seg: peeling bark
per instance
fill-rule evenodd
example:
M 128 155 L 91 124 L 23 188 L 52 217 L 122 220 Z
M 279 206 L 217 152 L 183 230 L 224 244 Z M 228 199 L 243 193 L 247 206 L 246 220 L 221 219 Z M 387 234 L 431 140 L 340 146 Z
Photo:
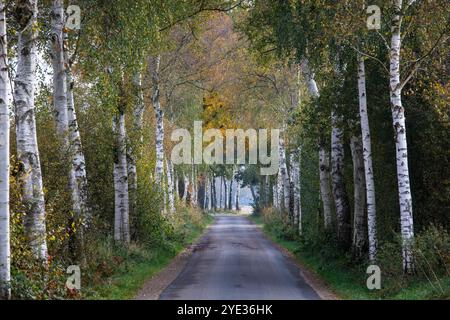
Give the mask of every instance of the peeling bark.
M 37 0 L 21 0 L 16 3 L 15 14 L 19 27 L 18 52 L 18 60 L 14 90 L 15 111 L 16 119 L 16 133 L 18 160 L 21 166 L 21 170 L 19 178 L 22 186 L 22 202 L 27 209 L 24 219 L 25 230 L 34 256 L 45 263 L 47 262 L 47 250 L 45 216 L 45 205 L 39 152 L 38 148 L 35 115 L 35 102 L 34 98 L 36 82 L 36 65 L 37 57 L 36 53 L 37 25 Z

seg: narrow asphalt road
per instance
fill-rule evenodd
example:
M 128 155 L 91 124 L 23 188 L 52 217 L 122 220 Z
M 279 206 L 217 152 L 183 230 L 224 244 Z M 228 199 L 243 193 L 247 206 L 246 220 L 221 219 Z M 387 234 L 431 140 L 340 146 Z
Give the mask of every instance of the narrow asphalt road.
M 199 242 L 183 270 L 178 276 L 160 295 L 160 299 L 174 299 L 207 300 L 211 299 L 224 300 L 267 299 L 282 300 L 320 299 L 318 295 L 304 280 L 299 269 L 294 262 L 280 251 L 268 240 L 264 236 L 257 226 L 244 217 L 240 216 L 225 216 L 218 216 L 213 224 Z

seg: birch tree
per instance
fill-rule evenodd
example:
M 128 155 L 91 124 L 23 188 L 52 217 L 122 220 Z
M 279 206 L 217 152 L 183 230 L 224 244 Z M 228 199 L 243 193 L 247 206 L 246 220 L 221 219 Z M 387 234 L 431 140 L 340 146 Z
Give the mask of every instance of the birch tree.
M 155 139 L 156 153 L 155 180 L 158 185 L 162 182 L 164 167 L 164 113 L 161 107 L 160 102 L 160 89 L 159 76 L 160 60 L 160 56 L 159 56 L 149 58 L 149 65 L 152 82 L 152 86 L 153 90 L 152 95 L 152 102 L 155 114 L 156 124 L 156 135 Z
M 283 192 L 283 197 L 282 201 L 284 210 L 286 210 L 286 212 L 290 212 L 290 185 L 288 172 L 287 168 L 286 153 L 284 138 L 280 137 L 279 150 L 279 161 L 280 165 L 279 170 L 281 177 Z
M 330 229 L 332 221 L 331 219 L 332 213 L 330 182 L 330 177 L 329 154 L 325 144 L 325 138 L 319 133 L 319 141 L 318 145 L 319 149 L 319 170 L 320 190 L 320 194 L 323 206 L 324 224 L 325 229 Z M 312 99 L 318 99 L 320 95 L 319 90 L 312 71 L 309 65 L 309 62 L 307 58 L 303 58 L 300 63 L 300 68 L 306 83 L 309 94 Z
M 74 59 L 69 56 L 68 50 L 64 50 L 65 66 L 67 86 L 67 111 L 69 135 L 69 141 L 71 161 L 71 166 L 72 164 L 70 179 L 72 194 L 73 208 L 75 213 L 80 213 L 79 217 L 83 218 L 84 225 L 87 226 L 91 223 L 92 218 L 91 214 L 91 210 L 88 203 L 88 186 L 85 156 L 83 150 L 81 138 L 78 125 L 77 114 L 75 106 L 74 92 L 75 82 L 72 75 L 72 67 Z
M 174 189 L 173 172 L 173 168 L 172 163 L 170 159 L 166 159 L 166 163 L 167 183 L 167 189 L 169 208 L 169 213 L 174 213 L 175 211 Z
M 369 259 L 372 263 L 376 261 L 377 253 L 377 241 L 376 218 L 375 184 L 372 160 L 372 149 L 371 138 L 368 114 L 367 105 L 366 80 L 364 59 L 362 55 L 358 53 L 358 83 L 359 105 L 359 110 L 362 139 L 363 149 L 364 169 L 366 188 L 367 217 L 369 253 Z
M 115 201 L 114 237 L 115 241 L 122 244 L 127 245 L 130 243 L 129 217 L 129 202 L 128 179 L 126 147 L 126 135 L 125 118 L 123 101 L 121 101 L 118 109 L 118 114 L 114 116 L 113 125 L 113 130 L 115 141 L 114 168 L 114 179 Z
M 302 234 L 302 218 L 301 205 L 300 172 L 300 148 L 290 154 L 290 164 L 291 168 L 290 173 L 291 171 L 290 179 L 293 196 L 293 201 L 294 205 L 293 209 L 294 225 L 298 227 L 299 234 Z
M 343 174 L 344 162 L 343 130 L 338 126 L 338 117 L 334 109 L 332 113 L 331 153 L 332 181 L 333 195 L 335 204 L 337 221 L 337 234 L 339 242 L 345 247 L 348 247 L 351 243 L 350 208 Z
M 234 182 L 233 178 L 231 178 L 229 184 L 228 207 L 229 210 L 232 210 L 233 204 L 232 193 L 233 195 L 233 180 Z
M 409 172 L 408 163 L 408 155 L 404 107 L 402 105 L 402 88 L 404 84 L 400 80 L 400 65 L 401 43 L 402 6 L 403 0 L 393 0 L 394 8 L 394 14 L 391 21 L 391 30 L 390 63 L 390 72 L 389 76 L 390 80 L 390 99 L 393 123 L 393 127 L 395 131 L 397 177 L 399 198 L 401 230 L 402 240 L 403 269 L 405 273 L 412 273 L 414 269 L 412 250 L 412 243 L 414 236 L 412 201 Z
M 10 111 L 9 107 L 10 97 L 10 86 L 8 70 L 7 47 L 7 38 L 6 9 L 3 0 L 0 0 L 0 93 L 0 300 L 8 300 L 11 296 L 10 282 L 11 282 L 10 266 L 11 262 L 10 243 L 10 223 L 9 190 L 10 168 Z
M 236 211 L 240 211 L 240 190 L 241 186 L 240 185 L 240 181 L 238 180 L 236 180 L 236 190 L 235 201 L 235 205 Z
M 350 143 L 353 165 L 354 202 L 353 232 L 353 237 L 352 244 L 353 252 L 357 257 L 361 257 L 365 248 L 367 236 L 366 209 L 366 199 L 365 176 L 364 170 L 363 149 L 362 143 L 360 135 L 351 135 Z
M 17 157 L 21 167 L 19 178 L 22 185 L 22 201 L 27 210 L 24 220 L 25 229 L 34 257 L 44 262 L 47 261 L 46 227 L 45 220 L 45 206 L 40 158 L 38 148 L 35 115 L 35 104 L 36 68 L 37 56 L 36 52 L 37 30 L 37 0 L 20 0 L 16 2 L 15 15 L 19 28 L 18 49 L 18 59 L 14 90 L 16 125 Z

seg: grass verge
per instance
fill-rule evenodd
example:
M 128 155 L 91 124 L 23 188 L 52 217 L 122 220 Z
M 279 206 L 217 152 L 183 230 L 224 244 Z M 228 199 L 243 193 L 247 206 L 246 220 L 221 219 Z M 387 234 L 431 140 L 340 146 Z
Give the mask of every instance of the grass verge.
M 204 222 L 201 226 L 192 224 L 186 226 L 186 235 L 183 241 L 169 241 L 162 247 L 149 249 L 141 246 L 132 245 L 125 251 L 119 252 L 117 257 L 121 260 L 112 271 L 110 275 L 98 281 L 100 283 L 92 287 L 84 288 L 84 299 L 115 300 L 123 300 L 132 299 L 142 287 L 147 280 L 162 270 L 188 245 L 193 243 L 202 235 L 205 228 L 208 225 L 215 219 L 208 215 L 204 217 Z
M 285 248 L 293 254 L 308 268 L 320 276 L 327 284 L 330 289 L 338 296 L 343 299 L 360 300 L 384 299 L 393 300 L 418 300 L 441 299 L 450 299 L 450 278 L 441 278 L 434 281 L 419 281 L 409 282 L 403 286 L 392 289 L 369 291 L 366 286 L 366 281 L 368 276 L 362 268 L 348 266 L 348 262 L 344 257 L 340 259 L 336 258 L 331 264 L 329 260 L 325 262 L 318 251 L 310 252 L 301 250 L 301 246 L 298 241 L 285 239 L 273 230 L 265 226 L 263 220 L 260 216 L 251 216 L 248 218 L 256 224 L 261 226 L 263 231 L 271 240 Z M 391 287 L 389 283 L 385 286 L 382 281 L 383 287 Z

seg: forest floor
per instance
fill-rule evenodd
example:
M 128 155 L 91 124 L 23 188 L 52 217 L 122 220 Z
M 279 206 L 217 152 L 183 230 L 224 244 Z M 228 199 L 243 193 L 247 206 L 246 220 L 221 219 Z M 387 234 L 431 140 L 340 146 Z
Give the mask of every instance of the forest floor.
M 371 291 L 366 288 L 366 280 L 368 275 L 357 268 L 351 268 L 345 267 L 344 259 L 325 263 L 319 252 L 305 252 L 301 249 L 298 241 L 286 239 L 265 227 L 261 217 L 249 216 L 249 219 L 259 226 L 263 231 L 267 237 L 290 254 L 298 263 L 314 274 L 316 279 L 321 279 L 322 283 L 341 299 L 360 300 L 378 299 L 399 300 L 417 300 L 440 299 L 450 299 L 450 278 L 440 278 L 433 282 L 427 281 L 415 281 L 404 286 L 400 285 L 394 290 L 377 290 Z M 387 286 L 382 282 L 382 289 Z M 390 283 L 388 287 L 394 287 Z

